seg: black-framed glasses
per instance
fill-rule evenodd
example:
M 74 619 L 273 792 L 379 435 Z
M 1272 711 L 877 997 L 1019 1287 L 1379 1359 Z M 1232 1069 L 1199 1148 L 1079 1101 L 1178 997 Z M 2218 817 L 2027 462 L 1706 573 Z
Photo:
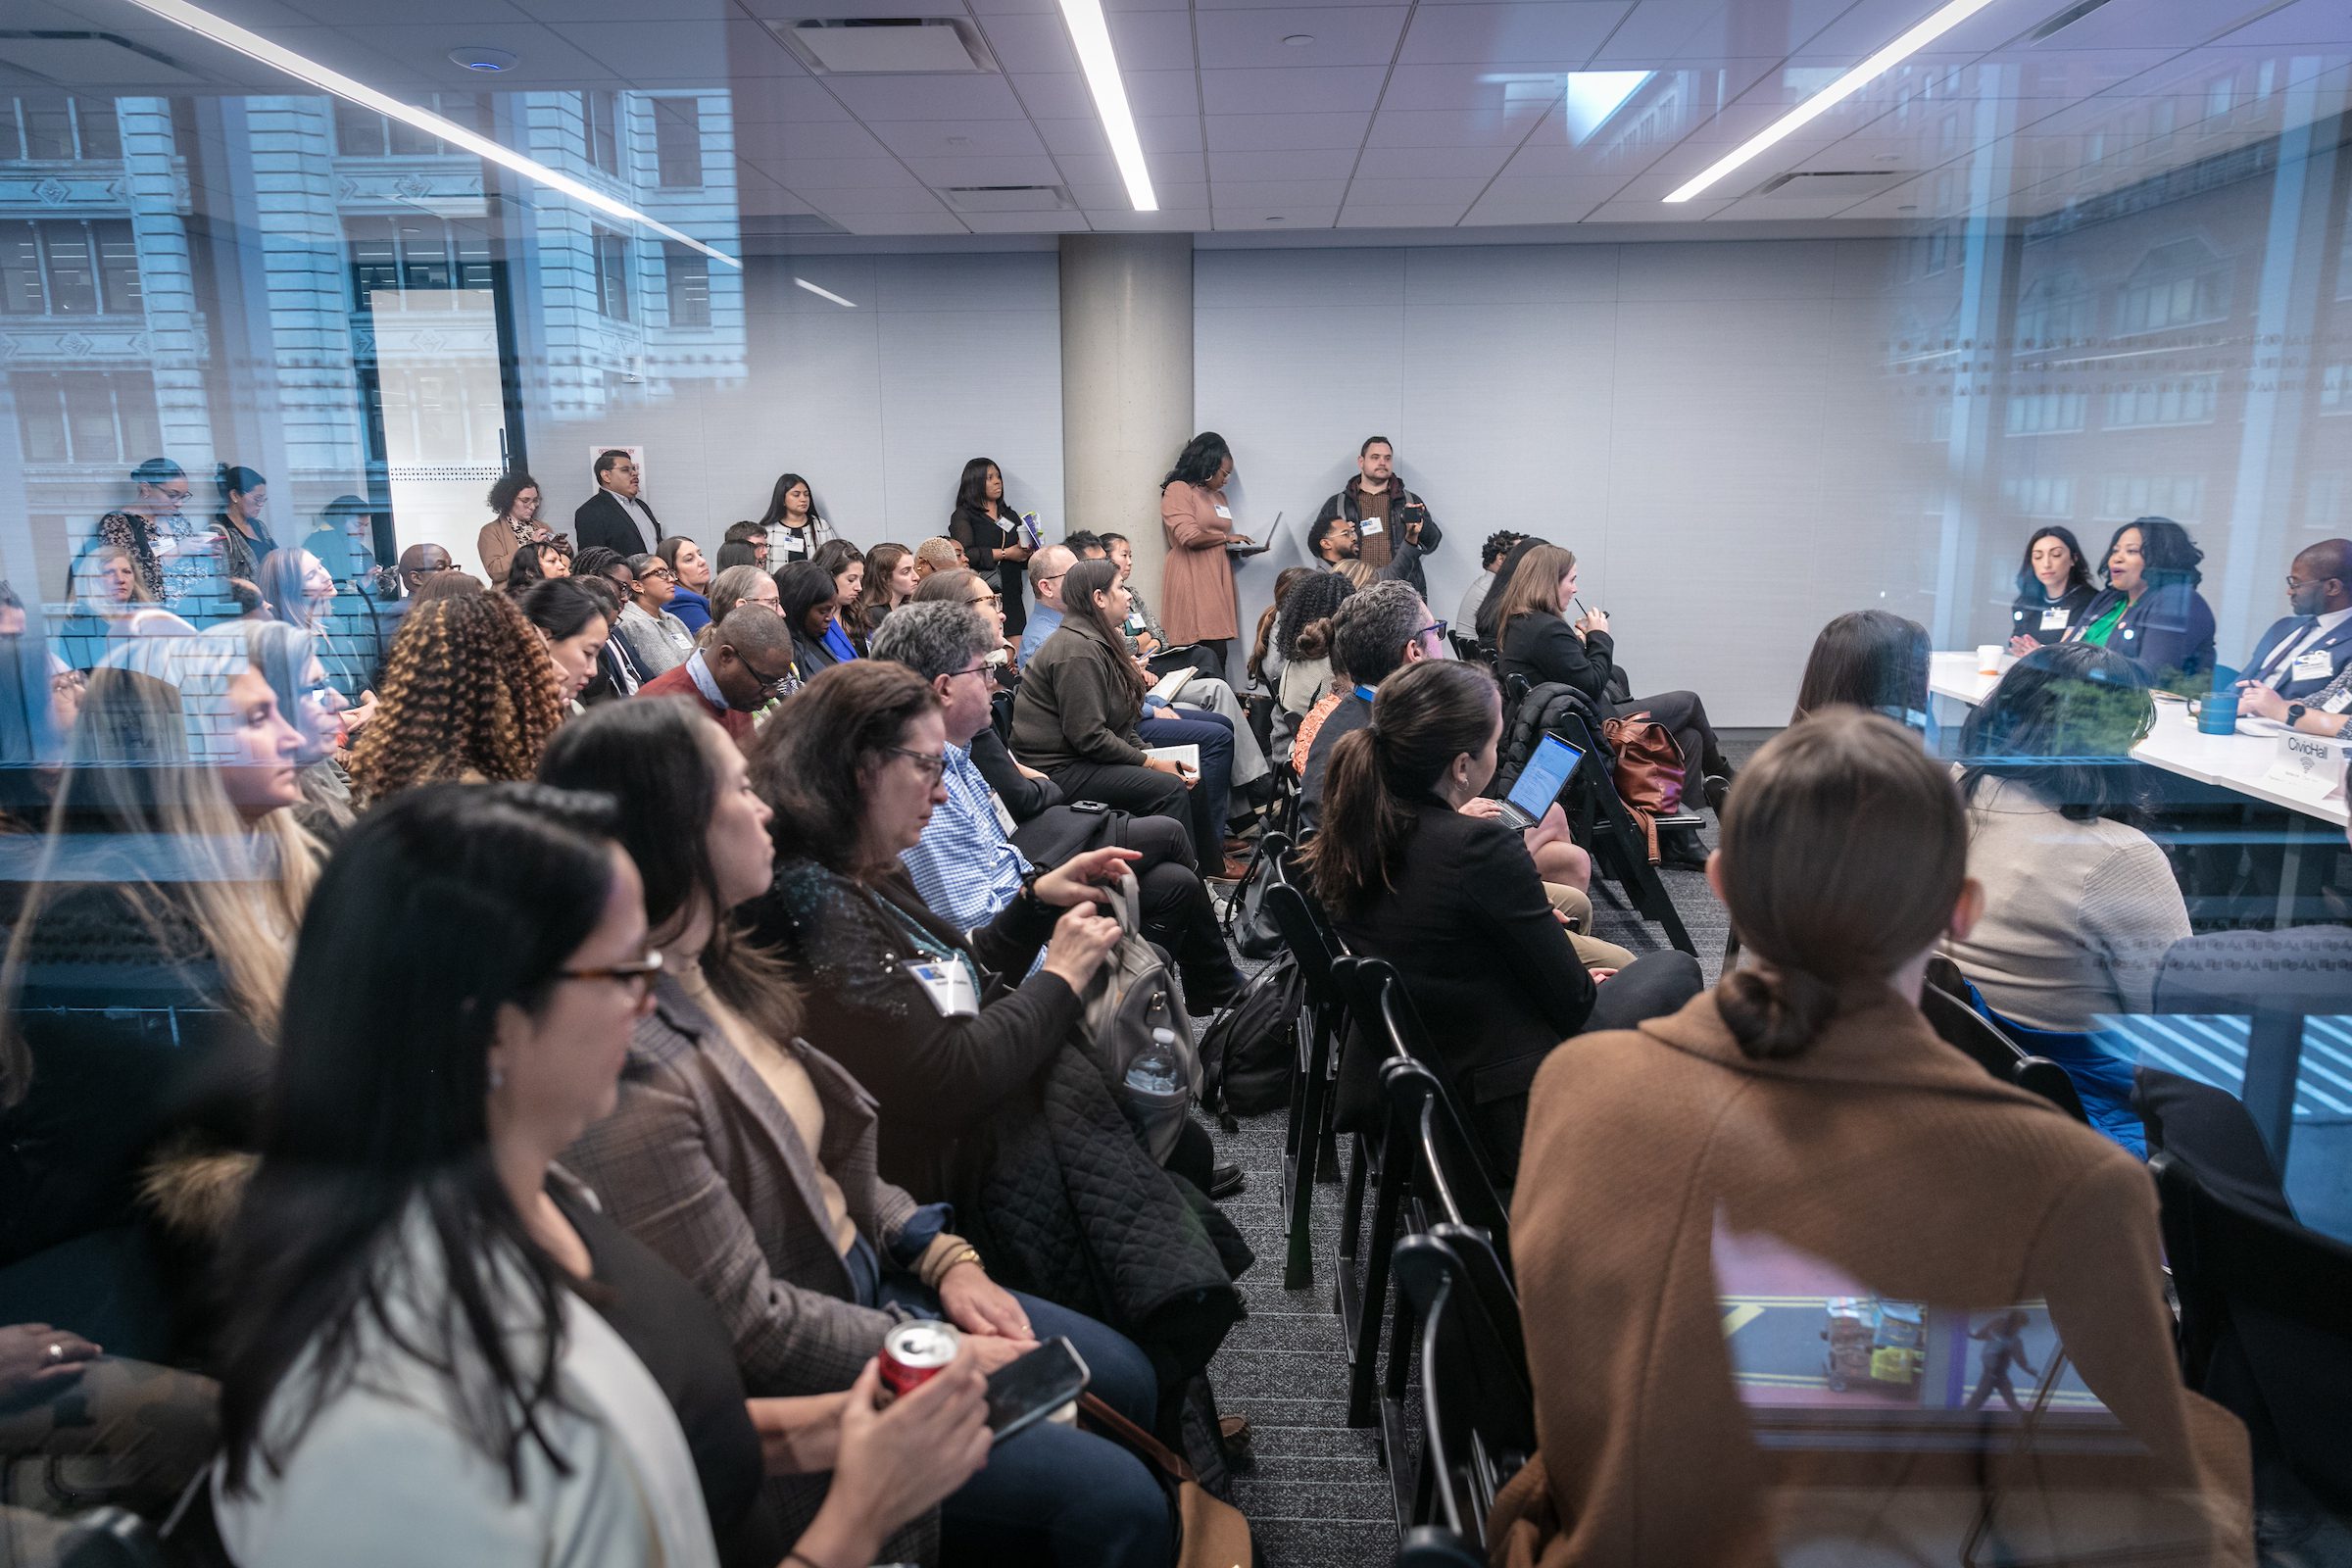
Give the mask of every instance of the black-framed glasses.
M 965 600 L 967 607 L 978 607 L 982 606 L 1001 607 L 1003 603 L 1003 595 L 993 592 Z
M 912 760 L 928 775 L 929 781 L 935 784 L 943 778 L 948 760 L 945 753 L 934 754 L 902 747 L 885 747 L 883 752 Z
M 792 682 L 798 667 L 789 665 L 787 669 L 779 674 L 771 675 L 761 670 L 738 650 L 736 654 L 737 661 L 760 682 L 760 690 L 764 694 L 770 694 Z
M 642 1000 L 665 965 L 662 955 L 654 950 L 641 958 L 608 965 L 568 968 L 558 971 L 558 977 L 565 980 L 613 982 L 631 991 L 635 1000 Z
M 1040 585 L 1060 580 L 1067 575 L 1066 571 L 1059 573 L 1055 573 L 1037 579 Z
M 948 678 L 968 675 L 977 675 L 985 677 L 992 675 L 992 668 L 986 662 L 981 663 L 948 672 Z
M 1414 634 L 1414 641 L 1430 633 L 1435 631 L 1442 640 L 1448 630 L 1448 623 L 1441 619 L 1424 626 Z
M 666 577 L 676 581 L 676 572 L 665 566 L 652 566 L 637 574 L 640 582 L 656 578 Z

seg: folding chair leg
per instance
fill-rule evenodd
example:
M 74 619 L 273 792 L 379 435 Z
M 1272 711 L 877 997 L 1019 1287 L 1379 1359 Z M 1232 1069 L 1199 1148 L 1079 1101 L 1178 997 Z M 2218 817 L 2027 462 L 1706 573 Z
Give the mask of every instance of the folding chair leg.
M 1375 1193 L 1372 1227 L 1367 1239 L 1359 1308 L 1350 1343 L 1348 1422 L 1350 1427 L 1371 1426 L 1378 1418 L 1375 1404 L 1379 1383 L 1378 1362 L 1382 1324 L 1389 1303 L 1391 1264 L 1406 1178 L 1407 1154 L 1401 1148 L 1384 1148 Z
M 1321 1162 L 1322 1125 L 1327 1120 L 1328 1034 L 1318 1026 L 1313 1032 L 1307 1064 L 1294 1095 L 1294 1123 L 1297 1148 L 1285 1170 L 1289 1232 L 1284 1283 L 1287 1290 L 1304 1289 L 1313 1283 L 1311 1221 L 1313 1191 Z
M 1405 1404 L 1407 1383 L 1418 1337 L 1412 1308 L 1400 1291 L 1396 1293 L 1392 1310 L 1387 1370 L 1379 1406 L 1380 1446 L 1391 1477 L 1392 1498 L 1400 1534 L 1417 1522 L 1415 1510 L 1423 1477 L 1418 1466 L 1408 1468 L 1404 1462 L 1412 1447 Z

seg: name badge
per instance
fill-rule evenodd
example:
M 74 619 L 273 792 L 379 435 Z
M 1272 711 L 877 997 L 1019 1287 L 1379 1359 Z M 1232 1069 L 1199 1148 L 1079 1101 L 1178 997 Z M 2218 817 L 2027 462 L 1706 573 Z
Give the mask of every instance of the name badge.
M 1131 612 L 1125 622 L 1126 629 L 1130 632 L 1141 632 L 1145 626 L 1145 622 L 1141 614 Z
M 2064 607 L 2046 609 L 2041 612 L 2039 629 L 2045 631 L 2063 631 L 2069 626 L 2070 612 Z
M 1358 524 L 1359 536 L 1373 536 L 1381 534 L 1384 530 L 1384 523 L 1378 517 L 1366 517 Z
M 2352 708 L 2352 688 L 2347 688 L 2320 704 L 2321 710 L 2332 714 L 2342 714 Z
M 1229 507 L 1225 505 L 1217 505 L 1214 510 L 1215 514 L 1218 517 L 1230 520 L 1233 514 Z
M 968 1017 L 977 1015 L 979 1002 L 976 985 L 968 965 L 960 961 L 901 961 L 900 970 L 915 981 L 938 1014 L 944 1018 Z
M 2297 657 L 2292 665 L 2290 678 L 2295 681 L 2331 679 L 2334 673 L 2331 657 L 2326 650 L 2315 650 Z

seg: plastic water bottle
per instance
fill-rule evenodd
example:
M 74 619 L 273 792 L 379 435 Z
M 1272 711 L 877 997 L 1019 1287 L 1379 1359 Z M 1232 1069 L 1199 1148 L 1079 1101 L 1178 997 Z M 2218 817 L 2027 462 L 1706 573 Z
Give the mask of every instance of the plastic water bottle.
M 1152 1030 L 1152 1043 L 1133 1059 L 1124 1077 L 1127 1087 L 1138 1094 L 1157 1097 L 1174 1094 L 1180 1088 L 1181 1076 L 1176 1036 L 1165 1027 Z

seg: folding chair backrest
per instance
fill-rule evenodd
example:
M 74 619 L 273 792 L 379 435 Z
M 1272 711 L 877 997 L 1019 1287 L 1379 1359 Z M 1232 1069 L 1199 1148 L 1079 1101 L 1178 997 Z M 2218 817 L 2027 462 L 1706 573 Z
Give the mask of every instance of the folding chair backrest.
M 1936 1036 L 1978 1061 L 1989 1074 L 2005 1082 L 2014 1081 L 2017 1065 L 2027 1055 L 2007 1035 L 1969 1004 L 1962 993 L 1948 992 L 1931 983 L 1923 987 L 1920 1007 Z
M 1298 962 L 1311 1003 L 1327 1006 L 1337 1000 L 1333 990 L 1332 965 L 1342 954 L 1301 885 L 1286 880 L 1268 885 L 1263 903 L 1290 953 Z
M 2162 1235 L 2180 1304 L 2180 1346 L 2186 1382 L 2269 1432 L 2256 1434 L 2257 1452 L 2271 1440 L 2297 1477 L 2338 1511 L 2352 1506 L 2352 1446 L 2343 1442 L 2343 1410 L 2352 1407 L 2352 1247 L 2244 1203 L 2205 1184 L 2176 1155 L 2161 1151 L 2148 1161 L 2159 1190 Z M 2216 1358 L 2224 1342 L 2233 1343 L 2234 1354 Z
M 1430 1206 L 1435 1219 L 1486 1232 L 1503 1257 L 1508 1255 L 1509 1220 L 1483 1153 L 1461 1116 L 1450 1092 L 1424 1055 L 1412 1055 L 1413 1044 L 1399 1039 L 1393 1024 L 1384 1016 L 1386 1030 L 1398 1052 L 1382 1065 L 1382 1087 L 1392 1114 L 1401 1118 L 1415 1164 L 1414 1192 Z M 1392 998 L 1400 989 L 1392 982 L 1388 989 Z
M 1432 1523 L 1442 1524 L 1484 1551 L 1488 1517 L 1495 1495 L 1536 1450 L 1535 1413 L 1517 1299 L 1487 1238 L 1465 1227 L 1444 1224 L 1396 1244 L 1396 1274 L 1421 1331 L 1421 1377 L 1425 1423 L 1422 1464 L 1434 1506 Z

